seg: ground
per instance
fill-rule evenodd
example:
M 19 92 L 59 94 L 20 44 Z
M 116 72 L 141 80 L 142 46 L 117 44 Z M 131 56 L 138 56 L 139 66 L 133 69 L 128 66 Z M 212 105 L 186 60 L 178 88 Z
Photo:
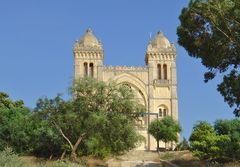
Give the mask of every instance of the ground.
M 212 167 L 240 167 L 240 162 L 231 163 L 222 165 L 220 164 L 211 164 L 211 165 L 207 162 L 201 161 L 198 159 L 192 156 L 192 153 L 188 151 L 179 151 L 159 152 L 159 153 L 155 151 L 144 151 L 134 150 L 119 156 L 113 157 L 108 158 L 104 160 L 97 159 L 93 157 L 83 157 L 80 159 L 82 162 L 86 162 L 87 165 L 77 165 L 75 164 L 70 166 L 86 167 L 84 166 L 93 167 L 104 167 L 108 165 L 108 167 L 203 167 L 207 166 Z M 29 164 L 29 167 L 43 162 L 49 164 L 53 163 L 55 161 L 47 161 L 43 159 L 36 158 L 36 157 L 29 156 L 27 157 L 21 157 L 21 160 L 22 159 Z

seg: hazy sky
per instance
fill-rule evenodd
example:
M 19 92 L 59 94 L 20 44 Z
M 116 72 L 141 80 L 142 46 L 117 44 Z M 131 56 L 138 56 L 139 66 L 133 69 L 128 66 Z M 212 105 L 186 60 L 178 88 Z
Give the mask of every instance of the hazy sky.
M 150 34 L 155 35 L 160 29 L 170 41 L 176 43 L 177 53 L 177 67 L 178 87 L 179 109 L 179 116 L 183 129 L 182 136 L 189 137 L 192 127 L 197 120 L 205 120 L 212 122 L 220 118 L 233 118 L 232 110 L 224 103 L 223 98 L 216 90 L 216 86 L 221 81 L 222 75 L 207 84 L 203 83 L 203 74 L 205 70 L 200 61 L 189 57 L 184 49 L 177 44 L 177 40 L 176 29 L 179 24 L 178 16 L 179 16 L 182 8 L 188 4 L 188 0 L 96 0 L 40 0 L 2 0 L 0 3 L 0 90 L 8 93 L 13 100 L 23 99 L 26 105 L 32 108 L 35 106 L 37 99 L 44 96 L 53 97 L 58 93 L 68 94 L 68 89 L 73 78 L 73 56 L 72 51 L 74 42 L 82 36 L 88 27 L 92 28 L 94 33 L 103 43 L 105 55 L 104 64 L 109 65 L 145 66 L 144 59 L 147 45 L 150 40 Z

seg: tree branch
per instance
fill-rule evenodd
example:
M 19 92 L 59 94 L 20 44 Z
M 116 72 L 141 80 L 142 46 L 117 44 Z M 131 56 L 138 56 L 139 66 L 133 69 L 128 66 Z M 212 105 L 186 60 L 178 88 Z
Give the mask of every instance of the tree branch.
M 59 131 L 64 138 L 66 141 L 67 139 L 67 141 L 69 144 L 71 148 L 72 149 L 73 149 L 73 145 L 70 140 L 66 137 L 62 130 L 56 123 L 57 122 L 52 121 L 53 123 Z

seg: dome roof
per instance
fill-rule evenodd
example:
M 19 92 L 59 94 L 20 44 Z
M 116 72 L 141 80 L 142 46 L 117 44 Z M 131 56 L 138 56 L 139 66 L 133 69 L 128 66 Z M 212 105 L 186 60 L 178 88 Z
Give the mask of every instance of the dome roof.
M 154 48 L 158 49 L 161 48 L 161 49 L 164 48 L 169 48 L 171 46 L 169 40 L 164 36 L 162 32 L 158 32 L 157 34 L 150 43 L 151 47 Z
M 91 29 L 89 28 L 88 28 L 85 34 L 81 37 L 79 43 L 78 41 L 78 45 L 79 47 L 88 48 L 102 48 L 102 45 L 101 44 L 93 34 Z

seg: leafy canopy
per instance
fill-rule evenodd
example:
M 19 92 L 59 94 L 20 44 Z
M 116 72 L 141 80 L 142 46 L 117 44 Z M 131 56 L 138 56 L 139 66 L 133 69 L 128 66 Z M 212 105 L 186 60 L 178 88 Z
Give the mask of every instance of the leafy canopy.
M 219 135 L 215 132 L 213 127 L 209 123 L 204 121 L 200 121 L 193 127 L 193 131 L 190 137 L 190 147 L 193 154 L 194 155 L 201 159 L 210 159 L 210 160 L 214 159 L 223 158 L 226 156 L 225 152 L 230 143 L 230 139 L 228 135 Z
M 218 90 L 223 96 L 225 100 L 231 107 L 235 107 L 234 112 L 235 116 L 240 116 L 240 70 L 239 72 L 240 64 L 240 4 L 239 0 L 191 0 L 188 7 L 183 8 L 180 17 L 179 15 L 180 23 L 177 29 L 178 39 L 178 43 L 186 49 L 191 57 L 199 58 L 204 66 L 209 70 L 204 74 L 205 82 L 214 78 L 217 73 L 224 73 L 225 75 L 222 83 L 218 86 Z
M 29 109 L 28 108 L 24 106 L 24 104 L 22 100 L 17 101 L 13 101 L 6 93 L 2 92 L 0 92 L 0 150 L 2 150 L 6 147 L 12 147 L 15 152 L 22 153 L 31 150 L 30 143 L 31 139 L 30 135 L 33 131 L 31 124 L 32 122 L 30 118 L 31 117 L 31 113 Z
M 70 89 L 73 98 L 67 101 L 63 100 L 60 95 L 52 99 L 45 98 L 43 99 L 39 99 L 35 110 L 36 116 L 46 122 L 56 135 L 60 137 L 58 149 L 69 152 L 71 152 L 72 157 L 78 152 L 81 154 L 90 154 L 102 157 L 112 154 L 117 154 L 135 147 L 140 138 L 135 129 L 135 122 L 144 109 L 134 100 L 133 92 L 128 87 L 120 85 L 116 85 L 115 83 L 106 83 L 87 78 L 89 79 L 83 79 L 76 81 Z
M 215 130 L 218 135 L 227 135 L 230 139 L 230 143 L 226 148 L 225 156 L 233 160 L 240 159 L 240 120 L 238 119 L 233 119 L 231 120 L 217 120 L 215 123 L 214 128 Z
M 148 131 L 157 141 L 158 147 L 157 145 L 157 149 L 159 149 L 159 142 L 160 140 L 166 143 L 169 142 L 175 141 L 176 143 L 178 140 L 178 133 L 182 132 L 181 131 L 181 127 L 179 123 L 172 119 L 174 118 L 167 116 L 160 120 L 157 119 L 151 122 L 149 126 Z

